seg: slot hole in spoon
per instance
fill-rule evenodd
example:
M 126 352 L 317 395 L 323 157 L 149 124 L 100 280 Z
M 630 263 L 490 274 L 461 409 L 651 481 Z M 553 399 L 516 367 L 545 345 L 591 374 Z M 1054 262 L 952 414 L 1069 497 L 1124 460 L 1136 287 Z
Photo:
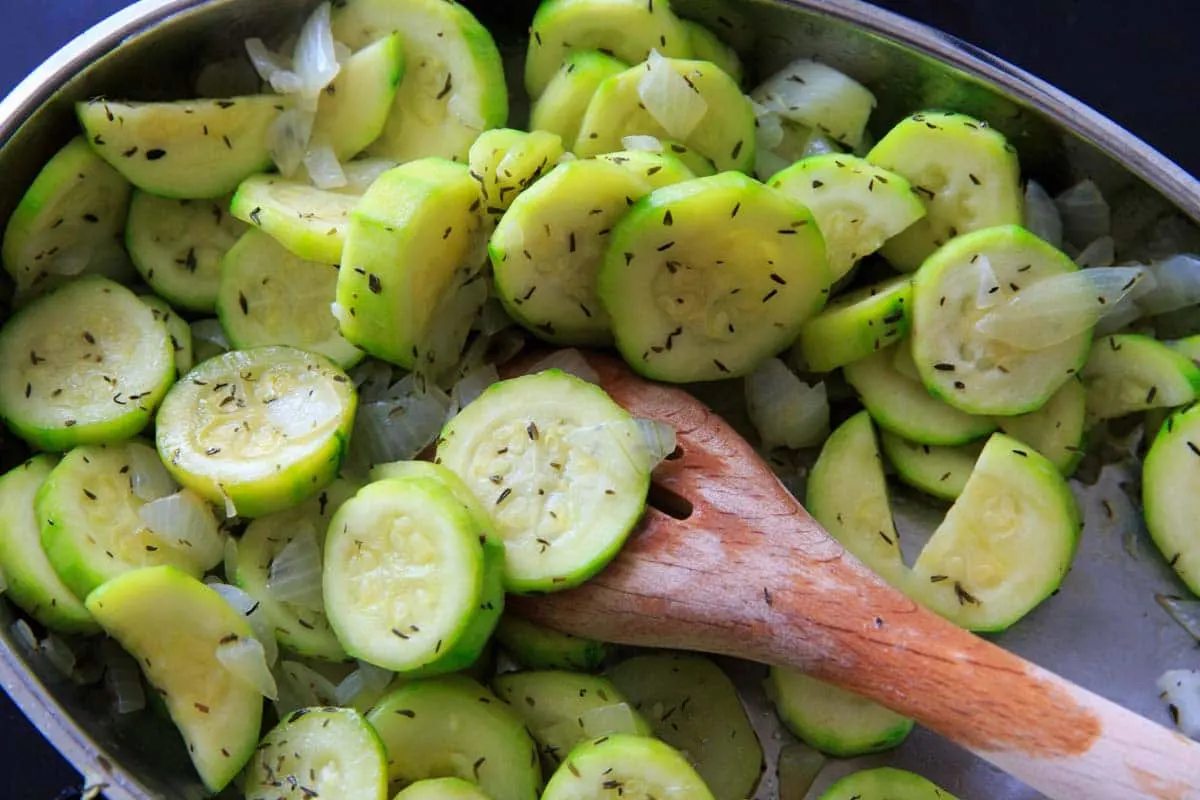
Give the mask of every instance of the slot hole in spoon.
M 672 518 L 682 521 L 689 519 L 694 511 L 693 503 L 685 498 L 671 490 L 657 483 L 651 483 L 648 495 L 648 502 L 650 506 Z

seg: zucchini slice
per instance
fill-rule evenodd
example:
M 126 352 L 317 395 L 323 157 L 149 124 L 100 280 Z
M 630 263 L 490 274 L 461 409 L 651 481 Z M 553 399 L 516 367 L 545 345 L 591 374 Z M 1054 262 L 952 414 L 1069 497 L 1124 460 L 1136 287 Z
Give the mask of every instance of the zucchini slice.
M 640 454 L 640 433 L 630 416 L 598 387 L 563 371 L 551 370 L 494 384 L 448 423 L 438 441 L 437 460 L 460 476 L 489 513 L 506 546 L 505 585 L 510 592 L 554 591 L 573 588 L 597 573 L 615 556 L 643 513 L 651 474 Z
M 234 348 L 243 350 L 270 345 L 286 345 L 325 356 L 346 370 L 358 363 L 365 354 L 343 338 L 331 308 L 336 296 L 339 270 L 335 264 L 306 261 L 290 252 L 265 233 L 250 229 L 223 258 L 216 310 L 227 339 Z
M 911 364 L 909 339 L 845 366 L 844 373 L 875 421 L 884 429 L 917 443 L 950 446 L 969 443 L 985 436 L 996 429 L 992 418 L 967 414 L 930 395 L 922 383 L 900 371 L 896 365 L 897 357 Z
M 39 523 L 35 510 L 36 495 L 57 463 L 57 456 L 42 454 L 33 457 L 0 477 L 0 506 L 6 510 L 0 521 L 0 572 L 7 584 L 5 595 L 15 604 L 44 626 L 62 633 L 88 634 L 97 632 L 99 628 L 80 600 L 61 579 L 50 562 L 41 544 Z
M 1043 406 L 1034 412 L 1014 417 L 996 417 L 995 421 L 1000 431 L 1032 447 L 1048 459 L 1065 475 L 1071 475 L 1084 456 L 1084 444 L 1087 422 L 1086 405 L 1087 391 L 1082 380 L 1068 380 Z
M 767 682 L 767 692 L 784 724 L 801 740 L 820 751 L 834 757 L 847 758 L 885 751 L 899 746 L 913 729 L 914 722 L 874 702 L 794 670 L 772 667 Z
M 271 586 L 271 568 L 276 558 L 298 538 L 312 536 L 319 552 L 323 552 L 326 535 L 332 516 L 354 492 L 354 486 L 339 480 L 298 506 L 251 521 L 240 538 L 232 539 L 226 559 L 226 576 L 259 604 L 281 645 L 302 656 L 330 661 L 344 661 L 349 658 L 330 625 L 322 602 L 318 603 L 319 589 L 302 603 L 280 598 Z M 318 573 L 313 578 L 323 580 Z
M 574 51 L 601 51 L 628 64 L 643 62 L 654 49 L 664 56 L 686 58 L 692 55 L 691 43 L 686 29 L 672 11 L 669 2 L 648 3 L 643 0 L 543 0 L 533 17 L 525 68 L 525 87 L 530 97 L 536 100 L 541 96 L 564 61 Z
M 676 156 L 668 152 L 632 151 L 620 151 L 596 156 L 596 160 L 610 162 L 633 172 L 644 179 L 652 189 L 656 189 L 693 179 L 697 176 Z
M 166 326 L 173 351 L 177 377 L 181 377 L 191 369 L 194 363 L 194 356 L 191 327 L 164 299 L 152 294 L 140 295 L 140 300 L 150 308 L 155 317 Z
M 610 317 L 596 291 L 596 279 L 615 225 L 628 211 L 630 205 L 650 192 L 650 184 L 635 173 L 611 162 L 596 160 L 578 160 L 558 165 L 544 178 L 517 197 L 493 233 L 489 246 L 498 294 L 510 316 L 539 337 L 562 345 L 602 345 L 611 341 Z
M 631 658 L 614 667 L 608 676 L 644 716 L 660 739 L 681 751 L 707 784 L 715 800 L 740 800 L 752 796 L 763 767 L 763 751 L 732 682 L 714 662 L 702 656 L 679 654 L 654 654 Z
M 1092 423 L 1154 408 L 1174 408 L 1187 405 L 1195 401 L 1200 390 L 1200 367 L 1189 358 L 1148 336 L 1132 334 L 1114 334 L 1094 342 L 1081 375 L 1086 392 L 1087 422 Z
M 101 98 L 76 104 L 76 111 L 93 149 L 137 188 L 165 198 L 212 198 L 231 193 L 241 181 L 252 174 L 266 170 L 271 164 L 269 128 L 286 108 L 286 99 L 277 95 L 254 95 L 215 100 L 137 103 L 116 102 Z
M 821 62 L 802 58 L 792 62 L 770 77 L 752 92 L 753 99 L 793 125 L 816 130 L 847 149 L 860 150 L 869 136 L 866 127 L 870 116 L 876 105 L 876 98 L 868 89 L 847 75 Z
M 841 779 L 831 786 L 820 796 L 819 800 L 957 800 L 950 793 L 915 773 L 887 766 L 855 772 Z
M 285 179 L 273 174 L 252 176 L 240 184 L 231 202 L 230 213 L 239 220 L 257 227 L 299 258 L 326 264 L 340 264 L 351 213 L 361 198 L 341 191 L 325 191 L 305 183 Z
M 936 498 L 951 501 L 957 499 L 965 487 L 983 447 L 980 442 L 950 447 L 913 443 L 884 430 L 881 436 L 882 450 L 903 482 Z
M 1200 412 L 1193 406 L 1169 417 L 1149 449 L 1143 467 L 1142 494 L 1147 528 L 1163 556 L 1193 593 L 1200 595 L 1200 541 L 1191 508 L 1196 486 L 1200 484 Z
M 807 210 L 742 174 L 726 173 L 660 188 L 633 206 L 616 225 L 599 275 L 598 292 L 611 317 L 617 347 L 633 369 L 652 379 L 674 382 L 703 381 L 743 376 L 753 371 L 763 359 L 780 351 L 794 340 L 805 320 L 820 310 L 830 288 L 823 240 Z
M 598 669 L 608 655 L 608 647 L 602 642 L 571 635 L 540 626 L 509 614 L 501 617 L 495 632 L 496 639 L 513 658 L 525 668 L 539 670 L 563 670 L 589 672 Z
M 149 683 L 156 689 L 186 743 L 191 759 L 205 785 L 216 794 L 234 779 L 255 753 L 262 719 L 263 697 L 226 669 L 216 655 L 221 644 L 254 636 L 248 622 L 213 589 L 172 567 L 164 566 L 133 570 L 105 584 L 87 597 L 87 608 L 107 633 L 138 661 Z
M 93 151 L 81 135 L 73 139 L 46 163 L 14 209 L 6 225 L 0 254 L 5 269 L 15 282 L 19 291 L 26 291 L 43 284 L 52 276 L 65 276 L 88 270 L 95 251 L 114 247 L 125 225 L 131 190 L 129 183 Z
M 686 19 L 681 22 L 687 31 L 693 57 L 699 60 L 707 61 L 715 64 L 740 86 L 744 81 L 744 67 L 736 50 L 718 37 L 713 31 L 696 21 Z
M 366 717 L 382 738 L 388 756 L 389 774 L 393 787 L 402 787 L 420 780 L 437 777 L 455 777 L 474 782 L 492 800 L 537 800 L 542 783 L 537 747 L 517 713 L 488 690 L 471 679 L 460 676 L 449 676 L 405 684 L 378 703 Z
M 473 275 L 480 264 L 471 263 L 478 249 L 482 225 L 479 188 L 468 167 L 433 157 L 400 165 L 377 179 L 351 214 L 337 287 L 337 301 L 341 333 L 347 340 L 376 357 L 410 370 L 431 354 L 423 348 L 437 319 L 435 315 L 442 298 L 453 291 L 463 272 Z
M 357 800 L 386 800 L 388 785 L 386 757 L 383 746 L 373 728 L 352 708 L 304 708 L 291 713 L 264 737 L 247 767 L 244 790 L 246 800 L 278 800 L 282 793 L 308 798 L 353 798 Z
M 510 207 L 519 194 L 531 186 L 558 162 L 564 152 L 563 141 L 557 134 L 536 130 L 530 133 L 509 129 L 495 129 L 482 134 L 470 148 L 469 161 L 474 178 L 480 183 L 483 200 L 487 213 L 497 218 Z
M 135 191 L 131 202 L 125 234 L 126 247 L 137 270 L 154 291 L 173 304 L 190 311 L 211 313 L 214 309 L 219 284 L 221 259 L 246 229 L 245 225 L 229 213 L 228 198 L 208 200 L 177 200 L 161 198 L 143 191 Z
M 808 369 L 817 372 L 827 372 L 860 360 L 907 337 L 910 331 L 913 292 L 911 279 L 906 276 L 898 276 L 877 284 L 859 289 L 833 299 L 820 314 L 808 320 L 801 328 L 795 351 Z
M 622 734 L 652 736 L 650 727 L 614 685 L 605 678 L 561 671 L 508 672 L 495 678 L 492 684 L 496 694 L 511 706 L 524 721 L 531 734 L 538 743 L 546 763 L 556 768 L 579 743 L 605 735 Z
M 713 800 L 720 797 L 709 789 L 681 752 L 663 742 L 650 738 L 620 734 L 600 737 L 579 746 L 550 779 L 541 800 L 616 800 L 620 798 L 655 798 L 659 800 Z
M 957 236 L 988 227 L 1020 224 L 1022 220 L 1022 193 L 1019 180 L 1019 164 L 1016 152 L 999 132 L 968 116 L 950 112 L 925 111 L 914 114 L 898 123 L 868 152 L 867 160 L 905 177 L 926 205 L 927 215 L 888 242 L 880 252 L 899 270 L 914 271 L 934 251 Z
M 546 131 L 559 135 L 565 146 L 572 147 L 577 140 L 582 121 L 592 97 L 603 81 L 626 70 L 629 65 L 597 50 L 577 50 L 568 53 L 541 95 L 532 104 L 530 125 L 532 129 Z
M 363 151 L 382 134 L 388 122 L 405 69 L 405 58 L 400 34 L 395 33 L 381 38 L 351 55 L 342 66 L 336 78 L 322 92 L 309 143 L 310 149 L 324 145 L 330 146 L 339 161 L 345 161 Z
M 755 161 L 755 119 L 753 106 L 737 84 L 717 66 L 709 62 L 681 59 L 663 59 L 661 68 L 675 72 L 702 98 L 707 107 L 699 122 L 681 143 L 713 162 L 718 171 L 752 172 Z M 646 64 L 639 64 L 602 83 L 590 102 L 573 149 L 581 157 L 622 150 L 624 136 L 643 135 L 665 140 L 676 138 L 656 120 L 641 100 L 639 86 L 648 73 Z
M 1082 525 L 1079 509 L 1068 484 L 1055 466 L 1029 446 L 1003 434 L 994 434 L 987 442 L 964 489 L 915 562 L 910 586 L 912 597 L 959 625 L 974 631 L 993 632 L 1005 630 L 1050 596 L 1064 579 L 1075 554 Z
M 481 132 L 504 125 L 508 115 L 508 97 L 500 55 L 491 36 L 466 7 L 456 2 L 444 0 L 348 0 L 331 15 L 334 38 L 357 50 L 394 33 L 400 36 L 406 67 L 382 134 L 368 148 L 368 153 L 402 162 L 433 156 L 465 162 L 470 145 Z
M 202 362 L 172 388 L 157 414 L 156 441 L 159 454 L 176 480 L 220 507 L 252 519 L 289 508 L 320 492 L 337 475 L 346 449 L 356 405 L 356 393 L 348 376 L 324 357 L 282 345 L 226 353 Z
M 26 306 L 0 329 L 0 415 L 12 431 L 38 449 L 62 451 L 77 445 L 120 441 L 142 432 L 175 378 L 174 351 L 165 324 L 130 290 L 102 277 L 87 277 L 62 285 Z
M 810 209 L 826 241 L 832 280 L 837 281 L 847 274 L 860 259 L 877 251 L 887 240 L 905 230 L 927 214 L 925 207 L 904 178 L 852 155 L 831 153 L 805 158 L 771 178 L 767 184 Z
M 805 505 L 814 518 L 853 555 L 895 587 L 904 588 L 907 573 L 891 511 L 881 458 L 870 414 L 863 410 L 838 427 L 826 441 L 809 477 Z
M 1036 410 L 1085 365 L 1091 340 L 1090 329 L 1043 348 L 1026 351 L 989 337 L 977 329 L 976 323 L 990 310 L 992 302 L 1002 302 L 1042 280 L 1077 270 L 1075 264 L 1064 254 L 1016 225 L 990 228 L 959 236 L 928 258 L 914 278 L 913 345 L 912 356 L 929 392 L 966 413 L 1013 416 Z
M 424 670 L 424 674 L 452 672 L 470 665 L 478 658 L 485 642 L 464 637 L 482 603 L 484 587 L 484 562 L 480 528 L 466 507 L 440 482 L 419 478 L 404 480 L 385 480 L 370 484 L 341 506 L 330 524 L 325 546 L 323 589 L 327 618 L 349 654 L 375 665 L 401 673 Z
M 395 796 L 394 800 L 490 800 L 477 785 L 459 778 L 434 778 L 418 781 L 411 784 Z
M 80 446 L 67 453 L 49 474 L 37 493 L 35 507 L 42 548 L 58 576 L 81 599 L 101 584 L 135 568 L 168 564 L 197 577 L 218 564 L 222 556 L 217 521 L 207 505 L 196 514 L 196 533 L 178 531 L 157 531 L 141 516 L 144 505 L 170 493 L 174 486 L 152 448 L 139 440 L 131 440 L 113 445 Z M 199 536 L 208 541 L 193 541 L 192 536 Z

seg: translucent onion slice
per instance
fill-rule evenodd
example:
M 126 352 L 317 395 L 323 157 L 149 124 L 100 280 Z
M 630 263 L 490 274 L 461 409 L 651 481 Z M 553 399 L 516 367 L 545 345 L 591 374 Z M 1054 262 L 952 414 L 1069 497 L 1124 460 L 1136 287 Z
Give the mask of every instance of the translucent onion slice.
M 303 162 L 307 150 L 315 120 L 315 111 L 297 107 L 287 109 L 279 114 L 270 127 L 268 133 L 268 145 L 273 160 L 280 172 L 286 177 L 294 176 Z
M 279 695 L 276 681 L 269 668 L 263 646 L 257 638 L 236 638 L 221 642 L 216 649 L 216 658 L 221 664 L 235 679 L 271 700 L 277 700 Z
M 483 364 L 470 372 L 453 385 L 450 395 L 450 406 L 448 417 L 453 416 L 480 396 L 491 386 L 499 381 L 500 377 L 496 368 L 493 364 Z
M 974 270 L 977 276 L 978 283 L 976 301 L 976 305 L 980 310 L 996 307 L 1005 301 L 1006 295 L 1001 286 L 999 279 L 986 255 L 980 255 L 974 262 Z
M 1155 597 L 1157 601 L 1172 619 L 1200 643 L 1200 600 L 1186 600 L 1179 597 L 1159 594 Z
M 388 687 L 394 677 L 394 673 L 363 661 L 359 661 L 357 669 L 352 672 L 335 687 L 335 699 L 340 706 L 350 706 L 361 700 L 372 702 Z
M 781 447 L 796 449 L 815 446 L 828 436 L 830 428 L 830 407 L 824 382 L 810 386 L 789 370 L 781 360 L 773 358 L 763 362 L 756 371 L 746 378 L 744 388 L 748 414 L 766 449 Z
M 348 186 L 348 179 L 331 145 L 325 144 L 310 148 L 303 157 L 303 163 L 308 174 L 310 180 L 318 189 L 329 190 L 342 188 Z
M 976 322 L 975 329 L 986 337 L 1026 351 L 1036 351 L 1065 341 L 1095 326 L 1109 308 L 1113 308 L 1131 291 L 1146 272 L 1141 266 L 1087 269 L 1055 276 L 1021 289 L 993 308 Z
M 305 521 L 300 524 L 294 537 L 272 560 L 268 575 L 268 589 L 278 600 L 307 610 L 323 611 L 321 550 L 314 527 L 310 522 Z
M 330 2 L 323 2 L 313 12 L 306 21 L 299 34 L 293 55 L 293 70 L 300 80 L 299 96 L 306 109 L 315 112 L 320 94 L 337 76 L 340 69 L 331 27 Z
M 190 325 L 191 330 L 195 363 L 199 363 L 229 350 L 230 345 L 218 320 L 214 319 L 203 319 L 194 322 Z
M 1097 267 L 1107 267 L 1112 266 L 1116 258 L 1115 243 L 1112 237 L 1105 235 L 1089 243 L 1074 259 L 1077 265 L 1082 268 Z
M 74 679 L 77 660 L 76 655 L 69 645 L 60 637 L 52 633 L 40 642 L 40 650 L 50 663 L 65 677 Z
M 217 581 L 208 584 L 236 611 L 247 619 L 256 637 L 263 646 L 265 656 L 268 666 L 274 666 L 278 657 L 278 646 L 275 636 L 274 625 L 268 618 L 260 603 L 240 588 Z
M 25 646 L 32 652 L 37 652 L 40 648 L 40 644 L 32 629 L 26 620 L 17 618 L 9 628 L 13 636 L 17 641 Z
M 123 650 L 112 640 L 104 640 L 102 655 L 105 666 L 105 685 L 112 697 L 114 711 L 119 715 L 133 713 L 145 709 L 146 701 L 141 679 L 139 667 L 132 657 Z
M 1111 233 L 1111 212 L 1108 204 L 1096 184 L 1091 179 L 1086 179 L 1066 190 L 1054 199 L 1062 219 L 1064 240 L 1068 243 L 1081 247 Z
M 173 494 L 147 502 L 139 510 L 140 523 L 169 545 L 188 554 L 204 570 L 211 569 L 221 562 L 224 555 L 225 539 L 212 508 L 206 500 L 190 490 L 184 489 Z
M 1057 248 L 1061 248 L 1063 244 L 1063 222 L 1057 206 L 1054 201 L 1042 186 L 1034 180 L 1028 180 L 1026 186 L 1023 225 L 1032 233 Z
M 683 140 L 688 138 L 707 114 L 708 104 L 700 93 L 678 72 L 671 65 L 670 61 L 662 57 L 656 50 L 651 52 L 646 62 L 646 72 L 638 83 L 638 94 L 647 111 L 667 132 L 671 138 Z
M 353 474 L 364 474 L 377 464 L 413 459 L 435 440 L 448 415 L 451 404 L 451 398 L 435 386 L 409 375 L 386 391 L 379 401 L 360 404 L 357 412 L 348 462 L 348 470 Z
M 177 491 L 177 486 L 155 452 L 147 448 L 135 447 L 129 448 L 130 462 L 129 478 L 131 490 L 136 497 L 145 501 L 153 501 L 172 494 Z
M 580 351 L 572 348 L 555 350 L 549 355 L 535 363 L 530 369 L 530 373 L 535 373 L 551 369 L 556 369 L 566 372 L 593 384 L 599 384 L 600 380 L 599 375 L 590 365 Z
M 625 149 L 631 151 L 641 151 L 657 153 L 663 152 L 663 144 L 658 138 L 647 135 L 630 135 L 622 137 L 622 144 Z
M 336 705 L 336 687 L 328 678 L 300 661 L 280 661 L 276 671 L 278 695 L 275 705 L 280 717 L 301 708 L 332 706 Z
M 1157 681 L 1157 685 L 1178 728 L 1187 736 L 1194 739 L 1200 739 L 1200 671 L 1188 670 L 1172 670 L 1164 673 Z
M 622 452 L 632 465 L 639 471 L 651 472 L 677 448 L 676 433 L 673 427 L 660 421 L 634 418 L 578 428 L 568 433 L 565 439 L 570 446 L 594 457 L 599 457 L 607 451 L 607 447 L 614 438 Z
M 1200 257 L 1190 254 L 1179 254 L 1151 264 L 1149 268 L 1155 280 L 1154 287 L 1137 298 L 1137 305 L 1147 316 L 1157 316 L 1200 304 Z

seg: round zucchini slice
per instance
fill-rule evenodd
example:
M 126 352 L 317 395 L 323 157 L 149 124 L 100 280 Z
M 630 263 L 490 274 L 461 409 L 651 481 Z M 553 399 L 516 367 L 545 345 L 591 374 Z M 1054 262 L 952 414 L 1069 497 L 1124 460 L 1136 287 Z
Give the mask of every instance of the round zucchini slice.
M 382 738 L 388 756 L 389 774 L 393 787 L 402 787 L 424 779 L 439 777 L 455 777 L 475 783 L 490 800 L 537 800 L 542 782 L 537 747 L 520 718 L 508 705 L 473 680 L 459 675 L 416 681 L 401 687 L 378 703 L 366 717 Z
M 363 359 L 364 353 L 343 338 L 331 308 L 336 296 L 339 270 L 335 264 L 319 263 L 298 258 L 265 233 L 251 229 L 223 258 L 216 310 L 227 339 L 234 348 L 243 350 L 270 345 L 285 345 L 325 356 L 344 369 L 349 369 Z
M 1040 350 L 1024 350 L 984 335 L 975 325 L 997 303 L 1004 302 L 1043 279 L 1075 271 L 1077 267 L 1066 255 L 1016 225 L 988 228 L 958 237 L 929 257 L 914 278 L 913 357 L 920 375 L 929 391 L 954 407 L 971 414 L 1013 416 L 1035 411 L 1085 365 L 1091 342 L 1091 328 Z
M 907 337 L 910 331 L 913 293 L 911 279 L 906 276 L 898 276 L 880 283 L 859 289 L 833 299 L 821 313 L 807 321 L 801 329 L 795 351 L 808 369 L 817 372 L 828 372 L 862 359 Z
M 194 312 L 211 313 L 215 307 L 222 258 L 246 229 L 245 225 L 229 213 L 229 197 L 207 200 L 177 200 L 161 198 L 143 191 L 135 191 L 131 202 L 125 234 L 126 247 L 137 270 L 153 290 L 174 305 Z
M 579 50 L 568 53 L 541 95 L 533 102 L 530 125 L 532 129 L 552 132 L 560 136 L 564 146 L 572 147 L 577 140 L 581 124 L 592 96 L 605 80 L 626 70 L 629 65 L 597 50 Z
M 217 794 L 233 780 L 254 754 L 262 722 L 263 697 L 224 667 L 217 654 L 221 644 L 254 637 L 247 620 L 210 587 L 168 565 L 131 571 L 105 584 L 87 597 L 87 608 L 107 633 L 137 660 L 150 684 L 154 687 L 186 743 L 191 759 L 206 787 Z
M 631 171 L 648 182 L 652 189 L 656 189 L 693 179 L 697 177 L 684 163 L 680 158 L 668 152 L 632 151 L 619 151 L 596 156 L 596 160 L 607 161 Z
M 496 639 L 515 660 L 528 669 L 551 670 L 593 671 L 599 668 L 608 654 L 608 647 L 602 642 L 571 635 L 540 626 L 510 614 L 502 617 L 495 631 Z
M 530 97 L 536 100 L 542 95 L 565 59 L 574 51 L 601 51 L 628 64 L 643 62 L 654 49 L 664 56 L 686 58 L 692 55 L 691 43 L 686 29 L 672 11 L 668 2 L 649 3 L 644 0 L 545 0 L 539 6 L 532 22 L 525 69 L 525 87 Z
M 491 800 L 477 785 L 459 778 L 433 778 L 415 782 L 397 794 L 392 800 Z
M 483 601 L 484 561 L 478 522 L 443 484 L 428 479 L 383 480 L 369 485 L 340 507 L 330 524 L 325 549 L 323 588 L 328 619 L 349 654 L 378 666 L 401 673 L 424 670 L 424 674 L 455 671 L 474 663 L 486 642 L 464 638 Z
M 142 432 L 175 378 L 174 350 L 165 324 L 130 290 L 102 277 L 86 277 L 61 286 L 31 303 L 0 328 L 0 416 L 16 434 L 38 449 L 60 451 L 79 445 L 121 441 Z
M 97 632 L 99 628 L 81 601 L 62 580 L 52 566 L 41 544 L 39 523 L 35 511 L 35 497 L 59 459 L 49 453 L 33 457 L 0 478 L 0 506 L 6 510 L 0 521 L 0 572 L 7 584 L 5 595 L 15 604 L 44 626 L 58 632 L 88 634 Z
M 192 369 L 194 362 L 194 353 L 191 326 L 166 301 L 156 295 L 146 294 L 140 296 L 141 301 L 151 309 L 154 316 L 166 326 L 173 351 L 177 376 L 181 377 Z
M 579 746 L 555 773 L 547 784 L 541 800 L 607 800 L 624 797 L 641 797 L 665 800 L 713 800 L 721 796 L 712 792 L 682 754 L 667 744 L 652 738 L 626 735 L 601 736 Z
M 726 173 L 660 188 L 638 202 L 616 225 L 599 275 L 598 292 L 610 316 L 618 349 L 633 369 L 652 379 L 674 382 L 714 380 L 747 375 L 763 360 L 791 344 L 805 321 L 823 307 L 830 287 L 823 239 L 807 210 L 740 173 Z
M 735 82 L 711 62 L 680 59 L 663 59 L 660 68 L 681 76 L 706 104 L 703 116 L 687 136 L 673 136 L 646 108 L 641 99 L 640 85 L 648 73 L 646 64 L 640 64 L 604 81 L 590 101 L 573 149 L 580 158 L 622 150 L 624 137 L 632 135 L 652 136 L 660 140 L 681 139 L 681 143 L 711 161 L 719 171 L 751 172 L 755 163 L 755 119 L 753 106 Z
M 519 194 L 531 186 L 558 162 L 564 152 L 563 141 L 557 134 L 538 130 L 529 133 L 510 129 L 495 129 L 482 134 L 471 147 L 469 163 L 474 177 L 480 183 L 483 201 L 487 213 L 497 218 L 510 207 Z
M 611 341 L 609 315 L 596 292 L 596 280 L 615 224 L 627 213 L 630 205 L 650 192 L 651 186 L 638 175 L 616 164 L 598 160 L 576 160 L 556 166 L 548 175 L 517 197 L 494 231 L 489 246 L 498 294 L 510 316 L 541 338 L 563 345 L 601 345 Z
M 1081 375 L 1086 392 L 1087 421 L 1091 423 L 1156 408 L 1176 408 L 1191 404 L 1200 390 L 1200 366 L 1179 352 L 1148 336 L 1132 334 L 1114 334 L 1095 341 Z
M 359 202 L 361 196 L 340 191 L 326 191 L 298 181 L 287 180 L 275 174 L 254 175 L 240 184 L 232 200 L 230 211 L 233 216 L 260 229 L 300 259 L 328 264 L 340 264 L 351 212 Z
M 821 795 L 819 800 L 957 800 L 953 795 L 917 774 L 903 770 L 887 767 L 857 771 L 836 782 Z
M 974 443 L 952 447 L 917 444 L 885 431 L 880 436 L 883 451 L 903 482 L 936 498 L 951 501 L 957 499 L 965 487 L 983 447 L 982 443 Z
M 722 40 L 711 30 L 700 23 L 686 18 L 682 22 L 688 33 L 693 55 L 697 59 L 711 62 L 715 64 L 730 76 L 737 84 L 742 85 L 744 80 L 744 68 L 736 50 Z
M 981 632 L 1004 631 L 1036 607 L 1059 587 L 1074 558 L 1083 521 L 1070 487 L 1056 467 L 1029 446 L 1003 434 L 994 434 L 987 442 L 965 488 L 914 563 L 910 596 L 962 627 Z
M 84 137 L 76 137 L 46 163 L 14 209 L 5 229 L 2 248 L 3 265 L 21 293 L 45 284 L 51 276 L 76 274 L 81 268 L 86 270 L 95 251 L 118 246 L 120 234 L 125 225 L 131 190 L 129 183 L 91 149 Z
M 1192 511 L 1192 500 L 1200 483 L 1200 410 L 1194 406 L 1169 417 L 1151 446 L 1144 462 L 1142 486 L 1142 495 L 1147 528 L 1166 561 L 1194 593 L 1200 594 L 1200 540 Z
M 42 548 L 58 576 L 81 599 L 100 585 L 128 571 L 142 567 L 169 564 L 197 578 L 220 562 L 222 550 L 217 520 L 208 506 L 196 509 L 195 522 L 187 521 L 188 536 L 182 530 L 157 530 L 143 518 L 142 507 L 171 493 L 174 486 L 152 447 L 139 441 L 132 440 L 112 445 L 81 446 L 67 453 L 49 474 L 37 493 L 35 509 Z
M 482 131 L 504 126 L 508 115 L 508 97 L 500 54 L 489 32 L 463 4 L 441 0 L 408 0 L 400 4 L 391 0 L 348 0 L 332 14 L 333 37 L 354 49 L 361 49 L 396 32 L 400 38 L 405 61 L 404 73 L 381 135 L 366 149 L 371 155 L 405 162 L 432 156 L 465 161 L 471 144 Z
M 768 678 L 767 691 L 782 721 L 801 740 L 820 751 L 834 757 L 849 758 L 888 750 L 900 745 L 913 729 L 914 722 L 874 702 L 794 670 L 772 667 Z
M 909 339 L 845 366 L 845 378 L 855 389 L 871 416 L 880 427 L 914 442 L 923 444 L 953 446 L 977 440 L 994 431 L 996 426 L 992 418 L 967 414 L 930 395 L 923 384 L 896 367 L 897 359 L 904 361 L 914 374 Z
M 388 785 L 386 755 L 382 744 L 374 730 L 356 710 L 345 708 L 305 708 L 291 713 L 264 737 L 247 767 L 244 790 L 246 800 L 277 800 L 282 793 L 307 798 L 353 798 L 357 800 L 386 800 Z
M 490 515 L 506 547 L 505 585 L 512 592 L 543 592 L 573 588 L 594 575 L 614 557 L 643 514 L 651 474 L 641 452 L 640 433 L 632 418 L 598 387 L 557 369 L 496 383 L 448 423 L 439 440 L 436 460 L 459 475 Z
M 1020 168 L 1016 152 L 999 132 L 966 115 L 948 112 L 924 111 L 902 120 L 871 149 L 865 159 L 905 177 L 927 207 L 927 215 L 889 241 L 880 252 L 899 270 L 914 271 L 933 252 L 959 235 L 994 226 L 1021 224 L 1022 218 L 1022 193 L 1019 178 Z
M 156 441 L 160 456 L 176 480 L 230 513 L 252 518 L 287 509 L 318 493 L 337 476 L 346 448 L 356 406 L 354 386 L 346 374 L 322 356 L 282 346 L 224 353 L 201 363 L 171 389 L 157 416 Z
M 1086 404 L 1087 391 L 1082 380 L 1068 380 L 1043 406 L 1034 412 L 1014 417 L 996 417 L 995 421 L 1000 431 L 1032 447 L 1048 459 L 1065 475 L 1071 475 L 1084 456 L 1084 443 L 1087 423 Z

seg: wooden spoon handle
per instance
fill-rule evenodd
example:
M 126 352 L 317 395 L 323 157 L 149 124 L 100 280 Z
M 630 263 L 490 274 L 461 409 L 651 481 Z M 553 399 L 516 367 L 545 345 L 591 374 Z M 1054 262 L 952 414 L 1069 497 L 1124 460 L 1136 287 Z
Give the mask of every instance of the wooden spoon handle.
M 1054 798 L 1200 800 L 1200 745 L 1147 720 L 963 630 L 910 600 L 855 560 L 812 519 L 745 442 L 717 416 L 682 392 L 641 382 L 605 360 L 594 360 L 606 389 L 632 412 L 670 422 L 678 431 L 683 457 L 663 464 L 655 474 L 656 485 L 692 508 L 682 521 L 650 508 L 639 531 L 606 571 L 579 589 L 542 598 L 512 598 L 512 608 L 522 615 L 564 631 L 618 643 L 719 653 L 794 668 L 875 700 L 951 739 Z

